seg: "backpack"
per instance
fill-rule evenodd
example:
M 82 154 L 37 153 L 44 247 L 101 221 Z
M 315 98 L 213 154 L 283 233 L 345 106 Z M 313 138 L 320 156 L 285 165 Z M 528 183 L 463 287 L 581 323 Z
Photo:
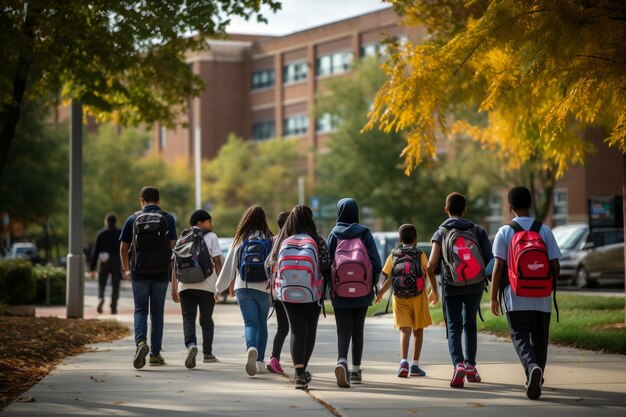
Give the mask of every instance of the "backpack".
M 418 296 L 422 293 L 425 287 L 425 275 L 421 263 L 421 259 L 422 251 L 414 247 L 402 245 L 392 251 L 393 261 L 390 275 L 392 290 L 394 295 L 400 298 L 410 298 Z
M 192 227 L 183 231 L 177 240 L 173 251 L 174 255 L 176 276 L 179 282 L 184 283 L 198 283 L 203 281 L 208 277 L 212 275 L 214 268 L 213 262 L 207 246 L 203 238 L 204 234 L 201 229 Z
M 250 282 L 262 282 L 268 280 L 265 265 L 265 261 L 271 249 L 271 246 L 268 240 L 259 237 L 255 237 L 244 241 L 241 246 L 238 268 L 239 275 L 243 281 Z
M 551 294 L 555 285 L 554 275 L 551 271 L 547 248 L 539 232 L 543 224 L 535 220 L 527 232 L 515 220 L 508 225 L 515 231 L 509 249 L 508 272 L 509 284 L 516 295 L 522 297 L 545 297 Z
M 372 264 L 367 249 L 359 236 L 351 239 L 338 239 L 333 263 L 331 267 L 331 283 L 333 294 L 343 297 L 352 298 L 367 296 L 371 293 L 373 286 L 373 275 Z
M 477 228 L 474 224 L 470 229 L 464 230 L 443 226 L 445 230 L 442 242 L 442 255 L 443 259 L 442 278 L 446 284 L 454 286 L 462 286 L 475 284 L 481 282 L 486 279 L 484 259 L 476 236 Z
M 278 256 L 274 286 L 276 297 L 280 301 L 292 303 L 308 303 L 318 301 L 322 296 L 324 281 L 320 271 L 318 244 L 311 236 L 304 234 L 298 234 L 286 238 L 281 244 Z
M 165 211 L 140 211 L 135 214 L 135 220 L 133 224 L 133 237 L 131 247 L 132 257 L 132 269 L 135 273 L 142 274 L 169 273 L 171 255 L 170 238 L 168 235 L 168 225 L 165 215 Z

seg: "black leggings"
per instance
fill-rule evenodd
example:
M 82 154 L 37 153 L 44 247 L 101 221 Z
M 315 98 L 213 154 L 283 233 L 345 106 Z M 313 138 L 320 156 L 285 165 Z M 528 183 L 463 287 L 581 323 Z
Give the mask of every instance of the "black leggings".
M 364 340 L 364 325 L 368 307 L 362 307 L 360 308 L 335 309 L 335 315 L 338 339 L 338 359 L 344 358 L 347 359 L 351 340 L 352 342 L 352 364 L 360 367 L 363 352 Z
M 187 348 L 192 344 L 197 345 L 196 328 L 196 320 L 198 309 L 200 313 L 199 320 L 202 331 L 203 340 L 202 349 L 203 354 L 212 354 L 212 347 L 214 335 L 214 322 L 212 317 L 215 304 L 214 293 L 202 290 L 194 289 L 187 289 L 180 292 L 179 295 L 183 319 L 184 341 Z
M 289 332 L 289 320 L 286 313 L 285 308 L 282 302 L 278 300 L 274 300 L 274 309 L 277 321 L 277 331 L 273 343 L 273 347 L 271 357 L 280 358 L 285 339 Z
M 290 347 L 292 359 L 294 365 L 303 365 L 307 367 L 315 345 L 316 334 L 320 311 L 320 307 L 317 302 L 299 304 L 291 303 L 283 303 L 288 317 L 291 335 L 290 338 Z

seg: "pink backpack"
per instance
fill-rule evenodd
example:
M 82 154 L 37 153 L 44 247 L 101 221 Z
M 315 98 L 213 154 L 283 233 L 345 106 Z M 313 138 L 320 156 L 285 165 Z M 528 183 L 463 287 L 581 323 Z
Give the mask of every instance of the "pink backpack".
M 362 297 L 370 294 L 373 286 L 373 271 L 372 264 L 367 249 L 359 236 L 351 239 L 338 239 L 333 263 L 331 269 L 331 283 L 333 294 L 347 298 L 353 298 Z

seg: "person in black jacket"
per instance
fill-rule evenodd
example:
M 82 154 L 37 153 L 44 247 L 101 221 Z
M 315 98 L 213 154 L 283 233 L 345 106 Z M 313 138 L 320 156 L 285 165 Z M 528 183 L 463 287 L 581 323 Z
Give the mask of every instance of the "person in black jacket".
M 116 223 L 117 217 L 110 213 L 105 216 L 105 228 L 99 231 L 94 245 L 92 250 L 90 262 L 90 274 L 92 279 L 95 279 L 96 273 L 96 267 L 99 263 L 98 274 L 99 285 L 98 294 L 99 301 L 97 309 L 98 313 L 103 313 L 104 294 L 109 275 L 111 276 L 112 287 L 111 302 L 110 306 L 111 310 L 111 314 L 117 314 L 117 306 L 121 277 L 121 265 L 119 247 L 119 240 L 120 230 L 116 228 Z

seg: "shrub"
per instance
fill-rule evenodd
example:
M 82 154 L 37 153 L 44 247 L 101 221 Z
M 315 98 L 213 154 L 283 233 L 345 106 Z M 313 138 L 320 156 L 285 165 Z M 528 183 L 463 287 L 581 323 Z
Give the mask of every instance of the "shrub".
M 11 260 L 0 262 L 0 302 L 9 305 L 16 305 L 33 304 L 35 301 L 35 294 L 36 288 L 35 279 L 33 273 L 33 267 L 30 261 L 26 260 Z
M 35 266 L 33 271 L 36 283 L 36 295 L 35 297 L 36 303 L 42 305 L 46 303 L 46 286 L 47 280 L 49 280 L 50 298 L 50 305 L 65 305 L 66 301 L 66 271 L 60 267 L 48 266 Z

